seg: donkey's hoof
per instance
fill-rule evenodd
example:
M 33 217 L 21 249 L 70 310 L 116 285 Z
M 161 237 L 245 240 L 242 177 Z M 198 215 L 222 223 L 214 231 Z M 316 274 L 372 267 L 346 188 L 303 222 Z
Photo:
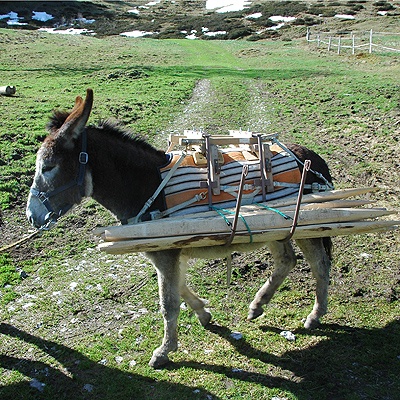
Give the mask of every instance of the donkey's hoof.
M 210 323 L 212 319 L 212 315 L 209 311 L 205 310 L 204 311 L 201 315 L 198 315 L 199 320 L 202 326 L 205 327 Z
M 308 317 L 304 323 L 304 327 L 309 330 L 311 330 L 319 327 L 321 324 L 319 320 L 314 318 L 310 318 Z
M 257 318 L 263 314 L 263 310 L 262 307 L 257 307 L 259 308 L 250 308 L 249 311 L 247 318 L 248 322 L 249 321 L 253 320 Z
M 155 369 L 158 369 L 163 367 L 167 365 L 170 361 L 168 356 L 166 355 L 154 355 L 154 353 L 149 363 L 149 366 Z

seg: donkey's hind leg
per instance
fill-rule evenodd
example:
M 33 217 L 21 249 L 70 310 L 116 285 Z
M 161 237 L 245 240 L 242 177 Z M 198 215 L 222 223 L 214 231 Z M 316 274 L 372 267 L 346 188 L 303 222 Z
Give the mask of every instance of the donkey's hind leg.
M 164 336 L 161 346 L 154 351 L 151 359 L 149 365 L 155 368 L 161 367 L 169 362 L 168 352 L 177 350 L 178 345 L 177 330 L 177 323 L 180 310 L 180 250 L 168 250 L 164 251 L 146 253 L 147 257 L 151 259 L 157 271 L 158 279 L 161 312 L 164 319 Z
M 197 316 L 200 322 L 203 326 L 207 326 L 210 322 L 212 317 L 211 313 L 205 307 L 205 301 L 197 296 L 197 295 L 190 290 L 186 284 L 186 273 L 187 267 L 188 257 L 181 256 L 180 272 L 181 276 L 180 283 L 180 293 L 182 297 L 189 306 L 193 309 Z
M 252 320 L 262 315 L 263 311 L 262 306 L 269 303 L 275 292 L 281 284 L 290 271 L 296 264 L 296 257 L 292 246 L 290 242 L 281 242 L 276 241 L 267 243 L 274 259 L 275 269 L 272 275 L 256 294 L 254 299 L 250 305 L 249 308 L 248 320 Z
M 323 243 L 323 239 L 319 238 L 314 239 L 298 239 L 296 242 L 300 248 L 310 265 L 313 275 L 316 280 L 316 294 L 315 301 L 312 312 L 308 316 L 304 324 L 306 329 L 312 329 L 318 326 L 320 317 L 327 313 L 329 277 L 331 264 L 331 260 L 326 251 Z

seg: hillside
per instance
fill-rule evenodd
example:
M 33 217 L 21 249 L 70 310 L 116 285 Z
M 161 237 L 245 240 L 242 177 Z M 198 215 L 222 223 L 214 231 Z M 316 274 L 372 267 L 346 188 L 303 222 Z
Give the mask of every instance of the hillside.
M 116 35 L 126 32 L 134 32 L 138 35 L 146 35 L 155 38 L 176 38 L 193 37 L 205 39 L 236 39 L 257 40 L 282 37 L 288 39 L 304 37 L 306 27 L 312 27 L 318 30 L 337 32 L 375 29 L 377 31 L 398 32 L 399 4 L 392 1 L 368 1 L 364 0 L 344 1 L 259 1 L 235 2 L 243 5 L 233 8 L 237 11 L 220 12 L 225 8 L 216 6 L 227 2 L 178 0 L 174 1 L 163 0 L 151 2 L 147 0 L 129 1 L 97 1 L 77 1 L 55 2 L 50 1 L 20 2 L 0 1 L 0 16 L 14 12 L 14 23 L 7 25 L 8 18 L 0 19 L 0 27 L 27 29 L 36 29 L 45 27 L 63 29 L 76 28 L 87 29 L 99 36 Z M 290 20 L 275 18 L 279 16 Z
M 302 319 L 311 311 L 316 286 L 309 266 L 296 246 L 297 265 L 273 298 L 264 315 L 252 323 L 245 321 L 250 300 L 275 269 L 269 249 L 233 254 L 233 280 L 227 288 L 225 260 L 194 260 L 190 262 L 188 284 L 208 302 L 215 322 L 205 330 L 185 303 L 181 304 L 178 351 L 171 355 L 172 363 L 164 370 L 152 370 L 147 364 L 162 335 L 162 319 L 159 312 L 157 279 L 154 269 L 142 254 L 116 256 L 99 253 L 95 227 L 116 224 L 114 217 L 92 199 L 85 199 L 49 231 L 0 254 L 0 399 L 37 400 L 202 399 L 359 400 L 374 399 L 397 400 L 400 389 L 400 319 L 400 237 L 397 231 L 334 238 L 334 257 L 330 279 L 328 314 L 322 320 L 322 325 L 311 332 L 304 329 Z M 369 197 L 376 207 L 400 210 L 399 140 L 400 136 L 400 63 L 397 51 L 330 52 L 304 40 L 305 24 L 277 30 L 276 40 L 245 40 L 227 40 L 133 39 L 117 34 L 134 28 L 141 17 L 127 16 L 125 11 L 146 2 L 88 2 L 81 18 L 96 19 L 90 26 L 91 30 L 108 11 L 104 24 L 113 29 L 114 34 L 80 35 L 54 35 L 35 29 L 43 25 L 35 20 L 16 28 L 0 27 L 0 85 L 16 85 L 15 96 L 0 96 L 0 196 L 1 209 L 0 248 L 34 232 L 25 215 L 26 201 L 35 171 L 35 155 L 46 135 L 45 129 L 53 110 L 71 110 L 76 96 L 83 96 L 88 87 L 94 88 L 94 102 L 90 125 L 104 119 L 119 120 L 128 130 L 165 150 L 167 135 L 194 128 L 217 134 L 239 128 L 278 134 L 283 143 L 297 142 L 319 153 L 328 163 L 337 188 L 376 186 L 380 190 Z M 318 28 L 379 29 L 397 33 L 396 16 L 376 17 L 374 2 L 356 2 L 364 6 L 356 20 L 339 20 L 328 16 Z M 206 14 L 232 23 L 234 17 L 198 8 L 196 27 L 204 24 L 199 18 Z M 162 2 L 145 11 L 161 13 L 162 8 L 206 2 Z M 61 18 L 66 9 L 53 7 L 46 11 Z M 296 341 L 286 340 L 281 334 L 282 330 L 294 333 Z M 74 7 L 67 18 L 77 19 L 79 12 Z M 126 25 L 119 27 L 115 22 L 119 14 Z M 82 6 L 81 2 L 69 2 L 70 7 Z M 371 19 L 360 17 L 370 9 Z M 12 2 L 22 8 L 27 2 Z M 339 12 L 348 12 L 347 4 Z M 0 15 L 11 10 L 2 8 Z

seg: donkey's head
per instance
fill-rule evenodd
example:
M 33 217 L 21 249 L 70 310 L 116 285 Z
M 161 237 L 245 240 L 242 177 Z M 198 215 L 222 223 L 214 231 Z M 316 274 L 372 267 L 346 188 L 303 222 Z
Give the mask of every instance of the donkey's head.
M 73 205 L 78 204 L 84 195 L 90 195 L 91 191 L 90 175 L 87 168 L 88 156 L 86 149 L 86 134 L 85 127 L 91 111 L 93 100 L 93 91 L 88 89 L 85 101 L 80 97 L 76 97 L 75 106 L 70 113 L 55 112 L 51 122 L 48 127 L 50 133 L 44 141 L 37 154 L 35 175 L 28 199 L 26 214 L 29 220 L 35 227 L 44 229 L 49 227 L 60 216 L 66 213 Z

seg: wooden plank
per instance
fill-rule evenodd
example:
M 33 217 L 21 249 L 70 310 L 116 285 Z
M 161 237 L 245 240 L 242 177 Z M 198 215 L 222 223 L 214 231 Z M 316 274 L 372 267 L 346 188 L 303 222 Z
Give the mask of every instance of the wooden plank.
M 345 199 L 355 196 L 361 195 L 379 190 L 377 187 L 364 187 L 362 188 L 356 188 L 344 189 L 304 195 L 302 201 L 302 207 L 305 208 L 305 204 L 313 203 L 314 204 L 313 208 L 316 208 L 315 203 L 321 203 L 325 204 L 327 202 Z M 266 205 L 273 208 L 277 208 L 294 206 L 297 200 L 297 196 L 290 196 L 283 199 L 264 203 Z M 196 218 L 200 216 L 205 217 L 215 216 L 215 211 L 209 211 L 207 212 L 192 214 L 187 214 L 179 216 L 169 217 L 166 220 L 170 222 L 176 220 L 181 221 L 185 219 Z M 241 206 L 241 213 L 257 209 L 260 207 L 254 204 L 246 205 Z M 100 236 L 109 228 L 107 227 L 100 227 L 95 229 L 94 234 Z
M 105 242 L 98 245 L 99 250 L 112 254 L 121 254 L 135 252 L 157 251 L 177 248 L 198 247 L 221 246 L 225 244 L 229 238 L 230 234 L 211 233 L 206 235 L 192 236 L 183 236 L 148 239 L 131 240 L 114 242 Z M 394 230 L 399 228 L 400 221 L 359 221 L 353 222 L 311 225 L 307 226 L 298 227 L 295 232 L 293 238 L 299 239 L 357 234 Z M 284 228 L 275 229 L 253 232 L 252 237 L 253 243 L 258 243 L 286 239 L 290 229 Z M 248 232 L 241 231 L 236 233 L 232 244 L 238 244 L 249 243 L 250 238 Z
M 380 188 L 372 187 L 364 187 L 362 188 L 354 188 L 334 190 L 322 192 L 308 194 L 303 196 L 302 200 L 302 204 L 306 203 L 321 202 L 334 200 L 338 200 L 350 197 L 358 196 L 377 191 Z M 267 205 L 271 207 L 282 207 L 287 205 L 296 204 L 297 196 L 292 196 L 284 199 L 273 202 L 268 202 Z
M 375 203 L 375 201 L 367 200 L 337 200 L 335 201 L 330 201 L 318 203 L 314 203 L 302 204 L 301 208 L 304 210 L 307 209 L 332 208 L 352 208 Z M 105 231 L 108 227 L 96 227 L 92 233 L 97 236 L 103 235 Z M 173 217 L 169 217 L 169 219 L 176 218 L 174 219 L 194 218 L 196 215 L 201 216 L 198 214 L 188 214 L 183 216 Z M 285 212 L 289 210 L 294 210 L 294 205 L 290 205 L 288 206 L 280 207 L 279 210 Z M 256 205 L 251 205 L 249 206 L 242 206 L 247 208 L 251 207 L 255 209 L 260 207 Z M 215 212 L 210 212 L 206 215 L 215 215 Z M 204 213 L 201 214 L 203 218 Z
M 199 217 L 187 219 L 163 219 L 131 225 L 124 225 L 105 228 L 103 239 L 107 241 L 112 241 L 145 238 L 158 238 L 166 236 L 206 235 L 211 232 L 216 233 L 231 233 L 231 227 L 228 223 L 232 224 L 234 217 L 232 214 L 223 216 L 216 213 L 211 217 Z M 395 212 L 380 209 L 326 208 L 322 209 L 300 210 L 298 221 L 298 226 L 338 222 L 355 221 L 386 216 Z M 272 211 L 258 208 L 258 210 L 245 212 L 241 211 L 242 218 L 238 218 L 237 230 L 247 230 L 247 226 L 252 231 L 256 231 L 264 229 L 283 228 L 291 226 L 294 214 L 293 210 L 287 210 L 284 214 L 292 219 L 285 219 L 282 215 Z
M 305 210 L 310 209 L 334 208 L 353 208 L 371 204 L 375 203 L 377 201 L 365 200 L 336 200 L 332 201 L 329 201 L 317 203 L 310 203 L 301 205 L 301 209 Z M 293 208 L 293 206 L 285 206 L 279 208 L 282 211 Z
M 228 132 L 230 134 L 222 135 L 210 135 L 210 143 L 221 146 L 236 145 L 256 145 L 258 141 L 257 137 L 258 133 L 253 134 L 252 132 L 242 131 L 235 131 L 233 130 Z M 185 130 L 183 135 L 169 135 L 169 142 L 174 145 L 178 144 L 182 146 L 193 145 L 203 145 L 205 140 L 202 132 L 196 131 Z M 260 133 L 263 142 L 268 141 L 269 143 L 273 139 L 277 137 L 277 134 L 264 134 Z
M 343 205 L 338 204 L 336 205 L 332 202 L 339 201 L 343 201 L 349 197 L 355 196 L 375 191 L 378 190 L 375 188 L 362 188 L 358 189 L 348 189 L 325 192 L 321 193 L 331 193 L 322 199 L 318 194 L 311 194 L 303 196 L 301 208 L 304 209 L 330 208 L 341 207 L 354 207 L 374 203 L 374 201 L 362 200 L 346 200 L 350 204 L 343 203 Z M 269 207 L 281 210 L 294 209 L 297 201 L 297 195 L 287 197 L 281 200 L 261 203 Z M 241 213 L 257 210 L 261 207 L 257 204 L 241 205 Z M 194 218 L 200 214 L 184 214 L 184 215 L 169 217 L 169 219 L 177 219 L 181 220 L 187 218 Z M 202 217 L 215 216 L 215 211 L 201 212 Z
M 237 145 L 246 144 L 248 145 L 253 144 L 257 144 L 257 138 L 251 137 L 234 137 L 226 135 L 219 136 L 210 136 L 210 142 L 215 145 L 222 146 Z M 200 145 L 204 143 L 204 138 L 190 138 L 184 137 L 179 139 L 179 144 L 182 146 L 196 145 Z

